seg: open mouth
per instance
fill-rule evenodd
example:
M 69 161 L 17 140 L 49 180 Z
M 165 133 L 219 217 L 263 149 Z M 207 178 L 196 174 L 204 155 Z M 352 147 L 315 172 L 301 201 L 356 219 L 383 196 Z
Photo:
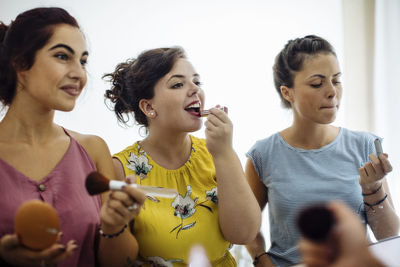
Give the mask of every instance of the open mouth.
M 200 103 L 199 102 L 191 104 L 185 108 L 186 111 L 195 116 L 196 116 L 200 117 L 201 113 L 200 115 Z

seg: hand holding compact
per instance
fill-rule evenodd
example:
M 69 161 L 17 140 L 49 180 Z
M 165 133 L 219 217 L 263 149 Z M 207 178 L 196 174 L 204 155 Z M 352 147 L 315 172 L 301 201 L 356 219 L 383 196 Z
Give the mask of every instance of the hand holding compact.
M 377 155 L 371 154 L 369 155 L 370 161 L 366 163 L 363 167 L 359 168 L 359 172 L 360 176 L 359 182 L 363 189 L 363 193 L 369 193 L 376 190 L 381 186 L 382 180 L 388 173 L 392 171 L 392 166 L 388 159 L 388 155 L 382 152 L 382 150 L 379 139 L 375 139 L 375 143 Z

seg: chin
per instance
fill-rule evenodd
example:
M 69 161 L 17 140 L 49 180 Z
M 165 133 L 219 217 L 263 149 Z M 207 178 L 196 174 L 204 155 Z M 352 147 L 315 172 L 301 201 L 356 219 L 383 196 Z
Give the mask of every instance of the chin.
M 69 112 L 73 110 L 75 106 L 75 103 L 71 105 L 66 105 L 60 106 L 55 108 L 55 110 L 66 112 Z
M 320 124 L 330 124 L 334 122 L 336 118 L 336 116 L 328 118 L 325 118 L 319 121 Z
M 194 125 L 191 127 L 189 127 L 187 131 L 190 132 L 195 132 L 201 129 L 202 128 L 202 124 L 201 123 L 198 125 Z

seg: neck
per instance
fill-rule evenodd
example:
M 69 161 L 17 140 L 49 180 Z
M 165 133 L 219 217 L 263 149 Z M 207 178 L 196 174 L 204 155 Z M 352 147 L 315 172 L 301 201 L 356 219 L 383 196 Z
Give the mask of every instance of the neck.
M 328 124 L 315 124 L 315 123 L 307 125 L 301 124 L 294 122 L 292 126 L 288 128 L 281 132 L 281 136 L 284 138 L 287 143 L 295 147 L 306 149 L 317 149 L 327 145 L 333 141 L 337 136 L 339 132 L 339 128 Z
M 54 110 L 40 110 L 29 105 L 19 105 L 13 102 L 10 106 L 5 116 L 0 124 L 0 133 L 1 139 L 19 141 L 33 144 L 34 143 L 44 142 L 57 131 L 59 127 L 55 125 L 53 121 L 54 117 Z
M 149 133 L 148 137 L 144 139 L 141 143 L 142 147 L 150 157 L 160 165 L 165 168 L 170 169 L 177 169 L 185 163 L 189 157 L 191 152 L 191 141 L 190 137 L 188 133 L 164 133 L 152 131 L 149 128 Z

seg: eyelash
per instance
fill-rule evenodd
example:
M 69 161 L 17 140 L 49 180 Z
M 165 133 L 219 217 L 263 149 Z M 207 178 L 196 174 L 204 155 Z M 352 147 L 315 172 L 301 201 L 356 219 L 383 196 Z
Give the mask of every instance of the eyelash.
M 55 55 L 55 57 L 61 60 L 68 60 L 69 58 L 70 57 L 66 54 L 62 53 L 59 53 Z
M 55 57 L 61 60 L 66 61 L 70 59 L 70 58 L 67 54 L 63 53 L 59 53 L 54 56 Z M 87 65 L 87 59 L 82 59 L 81 58 L 80 63 L 83 67 Z
M 179 88 L 183 86 L 183 83 L 177 83 L 173 85 L 172 88 L 175 89 Z
M 322 82 L 318 84 L 311 84 L 310 86 L 314 88 L 320 88 L 321 87 L 323 83 Z M 338 85 L 342 83 L 339 81 L 333 81 L 334 86 L 335 85 Z
M 177 83 L 173 85 L 172 88 L 175 89 L 179 88 L 183 86 L 183 83 Z M 195 85 L 199 87 L 201 87 L 202 83 L 199 81 L 193 83 L 195 84 Z
M 322 83 L 318 84 L 311 84 L 311 87 L 316 88 L 320 88 L 322 85 Z

